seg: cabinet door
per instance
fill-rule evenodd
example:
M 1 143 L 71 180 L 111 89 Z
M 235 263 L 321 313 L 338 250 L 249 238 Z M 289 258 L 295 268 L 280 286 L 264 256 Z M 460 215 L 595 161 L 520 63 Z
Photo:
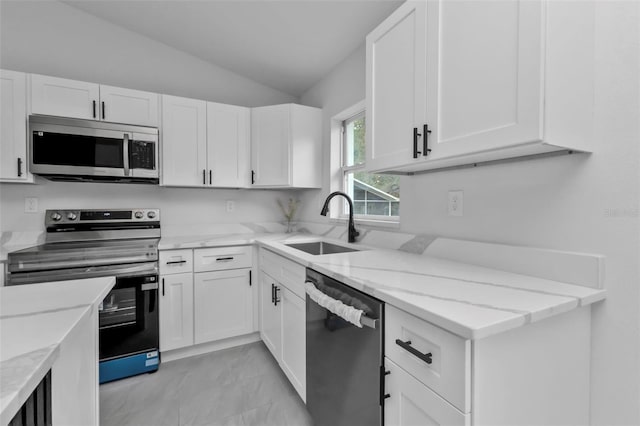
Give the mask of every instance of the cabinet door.
M 306 319 L 305 315 L 306 309 L 306 304 L 305 300 L 297 296 L 286 288 L 283 287 L 281 291 L 282 307 L 282 355 L 281 366 L 287 376 L 302 399 L 306 403 Z
M 461 426 L 470 424 L 470 415 L 465 415 L 402 369 L 390 360 L 385 358 L 385 366 L 388 373 L 385 377 L 385 393 L 390 396 L 385 399 L 384 416 L 384 425 L 389 426 L 429 426 L 436 425 Z
M 18 72 L 0 70 L 0 180 L 12 182 L 32 181 L 32 177 L 27 172 L 26 95 L 26 74 Z
M 260 296 L 261 304 L 261 320 L 260 331 L 261 337 L 267 347 L 271 352 L 275 359 L 279 362 L 281 358 L 282 349 L 281 342 L 281 326 L 282 322 L 281 315 L 281 302 L 274 303 L 274 291 L 277 285 L 277 281 L 264 272 L 260 272 L 260 287 L 261 292 Z
M 250 108 L 207 102 L 207 154 L 208 174 L 207 179 L 208 184 L 217 187 L 247 187 L 249 182 L 249 171 L 250 159 L 249 155 L 250 131 Z
M 184 274 L 166 275 L 161 277 L 160 302 L 159 308 L 160 318 L 160 351 L 166 351 L 183 347 L 193 345 L 194 341 L 193 302 L 193 273 L 182 273 Z
M 87 119 L 98 119 L 99 88 L 98 84 L 41 75 L 31 74 L 31 113 L 38 114 Z
M 366 80 L 367 114 L 366 127 L 367 153 L 367 168 L 374 170 L 408 164 L 424 159 L 422 154 L 416 154 L 414 160 L 414 127 L 420 132 L 426 116 L 426 7 L 424 1 L 407 1 L 366 37 Z M 422 142 L 419 137 L 415 142 L 417 151 L 422 152 Z
M 206 154 L 206 101 L 162 95 L 162 174 L 161 181 L 164 186 L 193 186 L 200 187 L 204 186 L 207 178 Z
M 273 106 L 254 108 L 251 113 L 251 164 L 253 176 L 252 186 L 287 186 L 291 185 L 290 105 Z
M 428 120 L 432 132 L 429 137 L 433 149 L 431 158 L 441 158 L 495 149 L 511 145 L 540 141 L 542 137 L 541 113 L 542 109 L 543 43 L 543 14 L 544 2 L 518 1 L 439 1 L 427 2 L 428 33 Z
M 158 107 L 158 94 L 148 92 L 103 85 L 100 85 L 100 119 L 105 121 L 123 123 L 146 126 L 157 127 L 159 114 Z
M 196 344 L 237 336 L 249 333 L 253 330 L 253 302 L 250 278 L 250 269 L 233 270 L 198 273 L 194 274 L 194 308 L 195 320 L 194 327 Z

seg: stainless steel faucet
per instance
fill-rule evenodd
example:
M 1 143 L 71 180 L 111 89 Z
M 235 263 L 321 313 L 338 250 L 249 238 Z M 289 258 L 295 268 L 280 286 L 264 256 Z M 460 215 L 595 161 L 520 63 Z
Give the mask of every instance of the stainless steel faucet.
M 356 238 L 360 233 L 355 229 L 353 215 L 354 206 L 352 201 L 348 194 L 340 191 L 335 191 L 328 196 L 325 201 L 320 214 L 326 216 L 328 212 L 330 200 L 335 196 L 340 195 L 346 198 L 348 202 L 349 206 L 349 213 L 348 236 L 348 242 L 353 244 L 356 240 Z

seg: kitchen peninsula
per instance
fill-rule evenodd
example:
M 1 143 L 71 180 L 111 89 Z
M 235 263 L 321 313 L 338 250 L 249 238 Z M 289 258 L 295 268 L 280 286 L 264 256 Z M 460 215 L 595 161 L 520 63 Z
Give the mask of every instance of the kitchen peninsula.
M 99 424 L 98 365 L 98 306 L 114 285 L 115 277 L 98 278 L 8 287 L 0 287 L 0 424 L 8 424 L 25 403 L 41 380 L 51 371 L 51 414 L 55 424 Z

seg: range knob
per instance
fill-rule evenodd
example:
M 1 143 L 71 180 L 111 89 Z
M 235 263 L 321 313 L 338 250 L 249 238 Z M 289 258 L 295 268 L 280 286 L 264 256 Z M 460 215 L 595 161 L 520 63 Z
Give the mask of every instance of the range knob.
M 57 212 L 55 212 L 50 215 L 52 216 L 50 216 L 53 221 L 58 221 L 63 217 Z
M 142 219 L 144 217 L 144 213 L 141 211 L 136 211 L 134 214 L 135 218 L 138 219 Z
M 72 221 L 76 219 L 77 217 L 77 215 L 73 212 L 69 212 L 67 215 L 67 219 Z
M 156 212 L 154 211 L 150 211 L 147 213 L 147 217 L 150 219 L 152 219 L 156 217 Z

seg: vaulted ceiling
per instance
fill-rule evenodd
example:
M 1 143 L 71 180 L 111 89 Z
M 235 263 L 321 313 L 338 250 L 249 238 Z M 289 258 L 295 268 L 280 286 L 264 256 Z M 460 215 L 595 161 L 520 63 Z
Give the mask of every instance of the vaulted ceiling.
M 232 71 L 278 90 L 298 96 L 311 87 L 365 41 L 365 35 L 400 5 L 400 0 L 147 0 L 63 0 L 68 5 Z

